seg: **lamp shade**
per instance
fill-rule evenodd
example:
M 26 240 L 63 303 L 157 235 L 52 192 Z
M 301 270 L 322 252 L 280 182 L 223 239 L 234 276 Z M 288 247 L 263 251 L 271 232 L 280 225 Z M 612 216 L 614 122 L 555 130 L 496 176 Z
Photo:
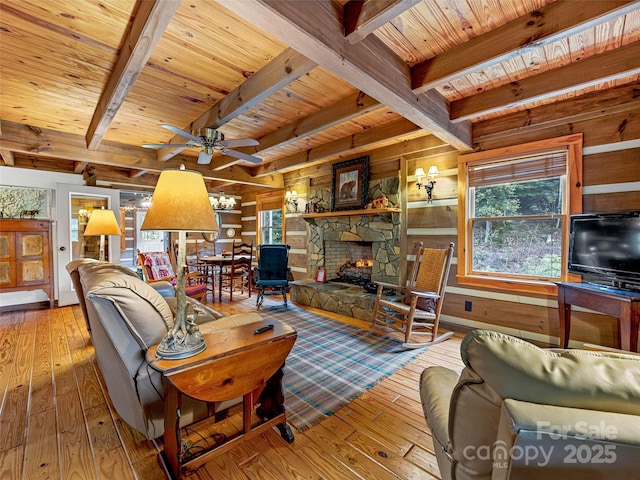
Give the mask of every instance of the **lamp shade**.
M 85 230 L 83 234 L 89 236 L 96 235 L 121 235 L 121 231 L 113 211 L 109 209 L 94 209 L 91 214 Z
M 163 170 L 160 175 L 151 200 L 151 204 L 142 225 L 141 230 L 155 230 L 197 232 L 215 232 L 219 229 L 209 198 L 203 176 L 198 172 L 186 170 Z
M 439 171 L 436 165 L 431 165 L 428 170 L 428 176 L 430 177 L 434 177 L 439 175 Z
M 414 175 L 415 178 L 420 179 L 425 177 L 426 175 L 423 168 L 421 167 L 417 167 L 419 168 L 416 168 Z

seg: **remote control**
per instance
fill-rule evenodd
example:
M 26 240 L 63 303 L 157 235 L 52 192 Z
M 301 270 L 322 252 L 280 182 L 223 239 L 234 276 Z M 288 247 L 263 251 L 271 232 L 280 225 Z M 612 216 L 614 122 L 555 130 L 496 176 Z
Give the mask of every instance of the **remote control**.
M 269 324 L 269 325 L 259 328 L 254 331 L 254 334 L 259 334 L 264 333 L 274 328 L 274 326 L 273 324 Z

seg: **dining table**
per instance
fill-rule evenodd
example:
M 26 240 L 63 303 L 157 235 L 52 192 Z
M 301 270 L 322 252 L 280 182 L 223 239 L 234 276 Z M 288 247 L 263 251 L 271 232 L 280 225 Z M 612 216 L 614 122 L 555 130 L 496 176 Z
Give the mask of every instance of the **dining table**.
M 218 299 L 221 300 L 222 296 L 222 277 L 223 267 L 232 263 L 234 258 L 231 253 L 228 254 L 219 254 L 208 256 L 200 256 L 198 260 L 212 266 L 211 270 L 212 294 L 212 300 L 215 301 L 216 277 L 217 275 L 218 295 Z M 249 258 L 249 255 L 236 255 L 234 259 L 244 258 Z

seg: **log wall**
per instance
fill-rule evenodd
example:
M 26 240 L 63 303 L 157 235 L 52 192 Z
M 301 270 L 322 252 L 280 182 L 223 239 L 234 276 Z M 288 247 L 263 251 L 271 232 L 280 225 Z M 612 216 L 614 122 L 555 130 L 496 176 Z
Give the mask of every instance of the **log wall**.
M 640 84 L 636 82 L 633 86 L 624 88 L 617 99 L 604 101 L 596 95 L 586 96 L 474 124 L 474 143 L 476 151 L 496 148 L 577 133 L 584 134 L 583 163 L 583 212 L 640 210 L 640 103 L 637 99 Z M 457 244 L 458 197 L 457 152 L 446 151 L 426 156 L 399 157 L 377 161 L 374 154 L 370 165 L 371 179 L 399 175 L 404 189 L 401 207 L 406 215 L 406 238 L 403 244 L 404 255 L 408 255 L 416 242 L 422 241 L 426 246 L 445 248 L 451 240 Z M 513 293 L 501 290 L 462 287 L 456 282 L 458 258 L 454 258 L 443 313 L 443 321 L 462 329 L 479 328 L 497 329 L 542 343 L 555 345 L 559 334 L 557 304 L 555 296 Z M 579 344 L 586 342 L 616 347 L 618 328 L 614 318 L 577 308 L 573 315 L 571 339 Z M 299 195 L 299 213 L 304 211 L 306 193 L 311 186 L 330 185 L 332 168 L 329 163 L 285 173 L 285 189 L 295 189 Z M 297 217 L 297 213 L 289 212 L 286 217 L 287 242 L 292 245 L 291 265 L 296 278 L 306 278 L 306 224 Z M 437 165 L 440 172 L 433 194 L 433 203 L 427 203 L 425 191 L 417 189 L 413 173 L 418 166 L 427 170 L 430 165 Z M 251 207 L 251 197 L 255 198 L 255 191 L 243 194 L 243 233 L 255 228 L 255 201 Z M 471 311 L 465 311 L 465 302 L 472 302 Z

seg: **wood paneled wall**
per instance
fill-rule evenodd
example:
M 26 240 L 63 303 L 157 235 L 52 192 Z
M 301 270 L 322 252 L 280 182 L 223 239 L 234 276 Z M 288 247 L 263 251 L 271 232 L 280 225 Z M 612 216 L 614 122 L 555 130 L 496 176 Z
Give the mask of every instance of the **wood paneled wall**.
M 602 108 L 602 103 L 588 97 L 572 100 L 522 113 L 508 115 L 503 118 L 474 125 L 474 138 L 477 142 L 477 149 L 489 149 L 576 133 L 584 133 L 583 158 L 583 213 L 640 210 L 640 105 L 637 100 L 610 108 Z M 555 297 L 527 295 L 511 295 L 507 292 L 485 291 L 456 287 L 447 298 L 444 309 L 455 323 L 484 326 L 486 324 L 514 330 L 535 340 L 554 343 L 559 334 L 557 304 Z M 616 346 L 618 331 L 616 319 L 576 308 L 572 318 L 571 340 Z M 473 301 L 471 313 L 464 310 L 465 300 Z M 555 118 L 559 112 L 571 115 L 561 122 Z M 635 88 L 637 96 L 638 83 Z
M 474 130 L 476 150 L 495 148 L 576 133 L 584 134 L 583 212 L 640 210 L 640 106 L 638 101 L 602 107 L 595 96 L 562 102 L 476 124 Z M 422 241 L 425 245 L 440 248 L 452 241 L 458 244 L 457 231 L 458 205 L 457 152 L 445 151 L 428 156 L 377 160 L 373 154 L 370 166 L 371 179 L 395 176 L 402 170 L 406 172 L 405 199 L 407 241 L 404 248 L 409 263 L 411 251 L 416 242 Z M 530 294 L 518 294 L 497 290 L 462 287 L 457 284 L 457 249 L 448 283 L 443 322 L 463 328 L 494 328 L 542 343 L 555 344 L 559 335 L 556 297 Z M 616 347 L 618 331 L 614 318 L 576 308 L 572 323 L 572 340 Z M 332 166 L 328 163 L 285 173 L 285 190 L 295 189 L 300 196 L 298 212 L 304 211 L 306 193 L 311 186 L 330 185 Z M 290 211 L 286 220 L 287 242 L 292 246 L 291 265 L 296 278 L 306 278 L 306 224 Z M 417 189 L 413 174 L 418 166 L 427 170 L 430 165 L 437 165 L 440 172 L 433 194 L 433 203 L 426 203 L 426 191 Z M 255 207 L 250 207 L 250 197 L 255 192 L 248 192 L 242 199 L 249 202 L 243 209 L 243 232 L 255 228 Z M 465 302 L 471 302 L 471 311 L 465 311 Z

